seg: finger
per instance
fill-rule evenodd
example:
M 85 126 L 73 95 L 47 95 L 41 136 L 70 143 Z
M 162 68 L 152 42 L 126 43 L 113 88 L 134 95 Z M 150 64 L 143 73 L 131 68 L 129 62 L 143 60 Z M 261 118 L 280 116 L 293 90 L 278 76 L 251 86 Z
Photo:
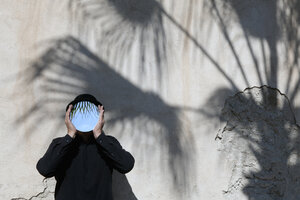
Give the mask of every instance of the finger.
M 104 118 L 104 113 L 103 104 L 102 106 L 98 105 L 98 108 L 100 113 L 99 118 L 99 122 L 103 120 L 102 119 Z
M 104 117 L 103 112 L 100 114 L 99 121 L 102 121 Z
M 99 110 L 101 114 L 104 112 L 104 108 L 102 104 L 102 106 L 98 105 Z
M 99 117 L 99 121 L 98 119 L 99 123 L 103 120 L 104 117 L 103 112 L 103 111 L 101 111 Z
M 98 109 L 101 115 L 101 107 L 102 106 L 98 105 Z
M 65 121 L 67 118 L 70 107 L 70 104 L 65 114 Z
M 66 118 L 69 122 L 70 118 L 70 112 L 72 108 L 72 103 L 71 106 L 70 104 L 66 114 Z
M 104 116 L 104 110 L 102 105 L 101 110 L 101 115 L 103 119 Z
M 72 103 L 69 108 L 69 117 L 70 117 L 71 112 L 73 108 L 73 107 Z M 71 118 L 69 118 L 69 119 L 70 119 Z

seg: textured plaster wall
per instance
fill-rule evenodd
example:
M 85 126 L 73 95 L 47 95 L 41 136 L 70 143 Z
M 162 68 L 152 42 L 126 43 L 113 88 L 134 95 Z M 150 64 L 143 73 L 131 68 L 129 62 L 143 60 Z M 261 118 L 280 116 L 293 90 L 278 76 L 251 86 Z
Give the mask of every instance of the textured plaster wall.
M 299 199 L 298 168 L 299 164 L 298 141 L 299 128 L 297 124 L 299 117 L 299 47 L 300 3 L 296 0 L 213 0 L 209 1 L 193 0 L 180 1 L 170 0 L 69 0 L 65 1 L 49 0 L 2 0 L 0 8 L 0 64 L 0 114 L 0 199 L 53 199 L 55 178 L 45 179 L 35 169 L 36 162 L 44 154 L 53 138 L 66 135 L 66 128 L 64 123 L 65 107 L 78 94 L 91 93 L 104 103 L 106 110 L 106 123 L 104 127 L 107 134 L 115 136 L 126 150 L 130 151 L 136 160 L 134 169 L 126 175 L 113 171 L 113 192 L 116 200 L 147 199 L 195 200 L 204 199 Z
M 224 190 L 224 197 L 231 200 L 244 198 L 261 200 L 266 199 L 280 199 L 293 200 L 299 199 L 300 195 L 299 190 L 299 141 L 300 127 L 295 122 L 295 116 L 291 109 L 289 101 L 286 96 L 276 89 L 264 86 L 248 88 L 241 92 L 227 99 L 223 108 L 221 117 L 227 125 L 219 132 L 216 138 L 220 145 L 219 150 L 226 161 L 224 164 L 230 167 L 232 171 L 230 179 L 226 190 Z M 277 106 L 273 106 L 268 96 L 275 92 L 277 99 Z

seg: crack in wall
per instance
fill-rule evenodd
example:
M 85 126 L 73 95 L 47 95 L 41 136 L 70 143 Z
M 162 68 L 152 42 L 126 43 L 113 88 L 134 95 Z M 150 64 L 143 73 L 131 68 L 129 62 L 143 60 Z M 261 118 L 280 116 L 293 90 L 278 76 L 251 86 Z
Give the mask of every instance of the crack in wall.
M 44 190 L 28 198 L 20 197 L 13 198 L 10 200 L 41 200 L 39 199 L 48 200 L 53 200 L 54 198 L 54 193 L 53 186 L 55 186 L 55 185 L 54 181 L 51 181 L 54 178 L 44 178 L 43 180 Z M 49 179 L 50 181 L 50 183 L 48 183 L 48 181 Z

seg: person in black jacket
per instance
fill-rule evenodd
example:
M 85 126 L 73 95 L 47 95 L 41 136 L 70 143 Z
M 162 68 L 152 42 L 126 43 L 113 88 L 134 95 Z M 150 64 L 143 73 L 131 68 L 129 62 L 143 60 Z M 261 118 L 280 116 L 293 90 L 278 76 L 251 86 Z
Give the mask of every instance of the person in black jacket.
M 56 181 L 55 192 L 54 194 L 55 200 L 112 200 L 112 174 L 114 169 L 123 174 L 127 173 L 133 169 L 135 161 L 134 157 L 122 147 L 116 138 L 110 135 L 106 135 L 103 130 L 104 122 L 104 106 L 97 105 L 100 112 L 99 121 L 93 130 L 89 132 L 82 132 L 78 131 L 70 120 L 70 113 L 73 105 L 69 103 L 65 118 L 65 123 L 67 127 L 67 134 L 62 137 L 58 137 L 53 139 L 46 152 L 38 161 L 36 165 L 36 168 L 41 175 L 47 178 L 55 176 Z

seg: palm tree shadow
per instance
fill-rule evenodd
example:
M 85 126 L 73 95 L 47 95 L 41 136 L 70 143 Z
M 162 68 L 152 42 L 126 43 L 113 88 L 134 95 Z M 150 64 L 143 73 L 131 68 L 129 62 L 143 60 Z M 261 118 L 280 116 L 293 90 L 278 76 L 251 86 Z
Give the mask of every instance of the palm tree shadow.
M 295 117 L 290 105 L 288 98 L 277 89 L 267 86 L 247 88 L 242 92 L 237 93 L 226 100 L 221 116 L 222 120 L 226 122 L 226 125 L 215 138 L 220 142 L 220 148 L 221 154 L 228 162 L 232 162 L 233 172 L 228 188 L 224 191 L 224 195 L 229 199 L 235 199 L 237 195 L 243 192 L 250 199 L 262 200 L 265 199 L 299 199 L 300 195 L 299 168 L 299 162 L 298 157 L 300 149 L 300 127 L 296 123 Z M 280 106 L 274 107 L 268 100 L 268 93 L 274 90 L 279 94 L 278 102 Z
M 227 98 L 221 115 L 221 121 L 227 124 L 216 137 L 221 143 L 222 156 L 233 162 L 232 169 L 232 178 L 228 187 L 223 194 L 230 199 L 235 199 L 237 194 L 241 192 L 250 199 L 300 199 L 298 179 L 299 165 L 297 153 L 299 149 L 299 130 L 293 110 L 297 111 L 300 109 L 292 104 L 299 90 L 300 81 L 299 76 L 294 87 L 290 85 L 293 68 L 298 66 L 298 60 L 295 55 L 299 53 L 299 1 L 283 1 L 280 8 L 278 1 L 250 1 L 228 0 L 222 2 L 214 0 L 209 2 L 211 11 L 217 19 L 226 40 L 248 88 L 232 97 Z M 229 23 L 233 18 L 233 14 L 240 25 L 260 83 L 262 87 L 251 87 L 242 62 L 239 57 L 233 41 L 229 36 Z M 286 44 L 286 63 L 290 63 L 289 70 L 289 75 L 286 81 L 286 91 L 291 101 L 277 89 L 278 83 L 277 78 L 279 74 L 277 44 L 280 39 Z M 218 104 L 222 101 L 225 95 L 233 93 L 236 89 L 219 88 L 209 99 Z M 219 112 L 214 109 L 213 102 L 209 101 L 202 111 L 208 118 L 219 118 Z M 260 39 L 262 63 L 258 61 L 258 53 L 252 46 L 249 36 Z M 259 88 L 262 104 L 254 93 Z M 267 44 L 267 51 L 264 45 L 264 40 Z M 263 84 L 274 86 L 272 88 Z M 224 95 L 219 95 L 222 90 Z M 266 56 L 269 51 L 269 57 Z
M 89 1 L 79 0 L 70 0 L 68 5 L 72 27 L 78 31 L 78 35 L 83 38 L 90 37 L 90 33 L 94 37 L 97 55 L 103 55 L 109 63 L 116 67 L 137 66 L 136 70 L 138 70 L 140 75 L 140 81 L 142 81 L 144 76 L 150 71 L 154 71 L 158 79 L 159 87 L 167 65 L 166 44 L 166 38 L 164 25 L 158 2 L 154 0 L 93 0 Z M 128 71 L 132 70 L 132 67 L 125 68 Z M 134 56 L 133 59 L 129 57 Z
M 107 128 L 114 127 L 117 123 L 122 125 L 124 129 L 126 123 L 131 122 L 132 126 L 140 128 L 145 134 L 138 134 L 128 133 L 132 139 L 136 149 L 151 149 L 156 148 L 148 142 L 142 143 L 141 140 L 149 140 L 153 138 L 161 152 L 166 151 L 167 158 L 166 160 L 164 152 L 160 154 L 161 160 L 167 161 L 166 165 L 169 167 L 171 176 L 173 181 L 172 185 L 178 193 L 179 197 L 191 189 L 192 180 L 196 170 L 194 160 L 195 144 L 190 130 L 186 124 L 184 113 L 181 112 L 182 108 L 168 105 L 155 93 L 142 91 L 115 71 L 104 61 L 90 51 L 79 41 L 73 37 L 69 36 L 64 38 L 49 41 L 50 47 L 36 60 L 34 60 L 28 68 L 24 70 L 21 82 L 22 85 L 37 85 L 37 90 L 41 99 L 35 101 L 38 102 L 33 105 L 15 120 L 15 126 L 22 122 L 38 121 L 38 124 L 32 124 L 24 137 L 29 138 L 38 128 L 41 124 L 45 123 L 59 112 L 60 116 L 50 132 L 56 133 L 57 127 L 63 127 L 65 112 L 63 112 L 66 105 L 70 100 L 66 100 L 65 96 L 67 95 L 72 99 L 80 93 L 92 93 L 105 105 L 106 111 L 112 117 L 106 120 Z M 123 180 L 117 181 L 127 185 L 118 186 L 130 192 L 131 188 L 125 178 L 121 176 L 116 176 Z M 52 104 L 61 109 L 53 110 L 53 108 L 47 108 Z M 153 134 L 152 127 L 161 127 Z M 133 193 L 127 198 L 135 198 Z M 161 166 L 166 164 L 162 161 Z M 135 120 L 139 120 L 137 125 Z M 22 139 L 18 141 L 21 143 Z
M 232 22 L 233 21 L 237 20 L 240 26 L 249 51 L 249 53 L 252 59 L 255 72 L 259 81 L 260 85 L 266 84 L 272 87 L 278 87 L 278 55 L 277 44 L 280 38 L 280 31 L 276 16 L 277 12 L 277 1 L 251 1 L 229 0 L 223 1 L 213 0 L 206 4 L 220 26 L 222 32 L 224 37 L 235 60 L 247 87 L 251 87 L 251 83 L 248 79 L 245 67 L 238 54 L 239 54 L 229 33 L 229 28 Z M 262 57 L 263 57 L 263 67 L 259 61 L 251 42 L 250 37 L 257 38 L 260 40 Z M 276 104 L 276 93 L 270 93 L 270 103 Z M 266 41 L 268 47 L 267 51 L 263 42 Z M 268 59 L 266 51 L 271 52 Z M 263 82 L 265 77 L 266 83 Z M 265 76 L 263 78 L 263 71 Z
M 275 0 L 273 1 L 254 1 L 230 0 L 222 1 L 214 0 L 206 4 L 206 5 L 219 24 L 223 34 L 242 74 L 247 87 L 250 87 L 249 81 L 246 75 L 244 66 L 238 55 L 238 53 L 234 45 L 234 41 L 230 38 L 229 33 L 230 28 L 233 23 L 236 22 L 240 25 L 248 50 L 252 60 L 256 75 L 260 85 L 266 84 L 272 87 L 278 87 L 278 77 L 280 74 L 278 63 L 278 43 L 282 42 L 285 47 L 284 63 L 287 67 L 288 71 L 288 76 L 286 80 L 286 86 L 285 93 L 289 95 L 293 107 L 293 101 L 299 90 L 300 83 L 300 79 L 298 76 L 294 89 L 290 84 L 294 70 L 297 66 L 299 73 L 299 59 L 298 59 L 300 44 L 299 32 L 300 18 L 300 4 L 298 0 L 284 1 L 280 2 Z M 255 50 L 250 37 L 258 39 L 260 44 L 260 51 Z M 270 95 L 270 102 L 276 105 L 276 98 L 275 93 Z M 262 58 L 260 63 L 258 58 Z

